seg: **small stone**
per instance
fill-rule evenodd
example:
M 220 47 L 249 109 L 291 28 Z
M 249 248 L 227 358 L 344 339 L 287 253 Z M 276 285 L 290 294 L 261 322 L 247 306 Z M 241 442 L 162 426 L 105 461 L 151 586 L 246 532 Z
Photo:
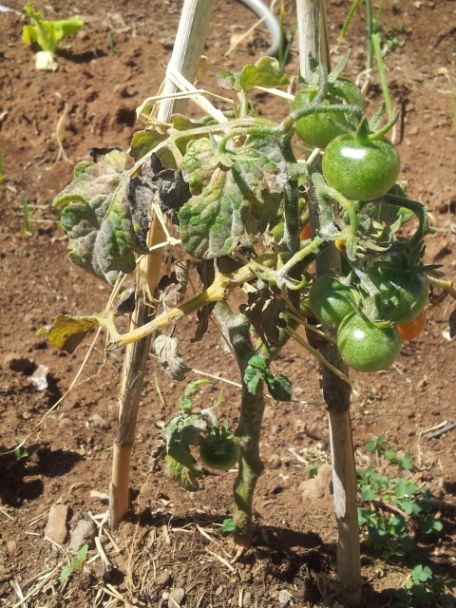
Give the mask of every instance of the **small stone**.
M 252 594 L 248 591 L 244 594 L 242 604 L 243 608 L 250 608 L 250 607 L 252 604 Z
M 169 586 L 172 581 L 172 577 L 170 573 L 168 572 L 162 572 L 162 573 L 158 575 L 155 581 L 155 584 L 157 588 L 162 589 Z
M 85 544 L 89 544 L 90 547 L 92 547 L 94 538 L 96 534 L 96 527 L 94 523 L 91 519 L 80 519 L 71 534 L 71 538 L 69 546 L 70 550 L 76 552 Z
M 177 587 L 170 592 L 168 600 L 168 608 L 178 608 L 181 604 L 183 601 L 185 597 L 185 590 L 181 587 Z
M 45 365 L 39 365 L 35 372 L 33 374 L 28 380 L 35 386 L 38 391 L 43 391 L 48 389 L 49 383 L 48 381 L 49 367 Z
M 286 590 L 281 590 L 278 596 L 278 600 L 281 606 L 285 606 L 289 605 L 292 599 L 292 597 L 290 593 Z
M 54 542 L 59 545 L 63 545 L 67 539 L 68 533 L 68 529 L 67 522 L 70 510 L 68 506 L 63 504 L 53 504 L 49 511 L 47 524 L 44 532 L 45 538 Z
M 108 423 L 103 417 L 98 414 L 94 414 L 94 415 L 90 417 L 88 422 L 87 425 L 90 429 L 106 429 L 110 428 Z
M 15 540 L 10 540 L 8 541 L 7 541 L 6 545 L 8 553 L 13 556 L 16 555 L 17 551 L 17 544 Z

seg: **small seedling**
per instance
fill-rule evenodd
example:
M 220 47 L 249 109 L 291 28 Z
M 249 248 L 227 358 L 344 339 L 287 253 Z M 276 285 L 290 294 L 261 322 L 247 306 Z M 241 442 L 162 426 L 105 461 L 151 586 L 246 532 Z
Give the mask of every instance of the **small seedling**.
M 236 525 L 233 519 L 231 518 L 228 518 L 224 519 L 219 531 L 221 535 L 228 535 L 233 533 L 236 529 Z
M 63 568 L 59 578 L 60 583 L 64 583 L 71 575 L 81 573 L 84 567 L 87 557 L 89 548 L 87 543 L 81 546 L 81 547 L 74 558 L 72 558 L 69 564 Z
M 57 46 L 58 42 L 64 37 L 76 34 L 80 30 L 83 25 L 83 21 L 79 15 L 67 20 L 53 21 L 43 20 L 41 12 L 35 11 L 32 5 L 29 3 L 25 6 L 25 10 L 32 24 L 23 26 L 22 35 L 22 41 L 28 45 L 37 44 L 41 50 L 35 54 L 35 66 L 37 70 L 54 71 L 58 68 L 55 58 Z
M 17 468 L 22 470 L 25 474 L 36 474 L 38 470 L 38 466 L 32 466 L 27 463 L 28 459 L 40 448 L 39 444 L 34 444 L 28 447 L 24 447 L 17 441 L 15 448 L 10 449 L 0 445 L 0 454 L 8 454 L 12 457 L 6 465 L 6 470 L 10 471 Z

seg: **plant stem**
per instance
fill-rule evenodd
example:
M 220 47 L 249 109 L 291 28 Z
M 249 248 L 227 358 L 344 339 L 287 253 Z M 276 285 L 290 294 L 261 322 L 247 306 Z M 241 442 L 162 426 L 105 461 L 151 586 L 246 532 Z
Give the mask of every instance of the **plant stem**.
M 128 510 L 128 495 L 130 464 L 139 403 L 150 346 L 151 333 L 141 340 L 128 346 L 124 361 L 119 409 L 118 424 L 114 439 L 113 467 L 110 494 L 110 525 L 116 529 Z M 190 81 L 194 80 L 201 55 L 203 51 L 213 5 L 215 0 L 185 0 L 171 60 L 172 65 Z M 153 296 L 158 284 L 161 264 L 162 248 L 158 248 L 138 262 L 136 274 L 137 282 L 136 305 L 129 328 L 138 327 L 148 323 L 156 313 L 147 296 Z M 187 99 L 181 100 L 168 100 L 161 105 L 158 118 L 163 122 L 168 122 L 173 112 L 184 110 Z M 149 246 L 152 247 L 164 241 L 165 237 L 160 221 L 155 217 L 149 232 Z M 167 93 L 174 92 L 175 86 L 166 78 L 164 87 Z
M 235 434 L 246 441 L 241 444 L 241 455 L 238 474 L 234 484 L 234 497 L 233 518 L 236 524 L 235 541 L 242 547 L 248 547 L 251 542 L 254 490 L 258 479 L 265 468 L 260 457 L 259 448 L 262 422 L 265 404 L 264 400 L 263 385 L 261 381 L 254 396 L 249 392 L 244 380 L 244 374 L 250 358 L 257 353 L 252 344 L 250 337 L 250 323 L 245 315 L 234 315 L 225 301 L 215 305 L 214 313 L 225 332 L 232 346 L 239 367 L 242 380 L 242 391 L 239 424 Z
M 350 608 L 358 608 L 361 604 L 361 576 L 359 534 L 356 499 L 356 478 L 349 412 L 350 400 L 350 388 L 339 376 L 334 374 L 327 366 L 321 367 L 323 395 L 328 408 L 333 469 L 334 497 L 335 513 L 338 526 L 337 559 L 337 568 L 344 602 Z M 298 18 L 298 29 L 300 41 L 300 72 L 307 80 L 311 73 L 309 58 L 310 54 L 324 62 L 320 49 L 324 46 L 321 39 L 327 40 L 327 31 L 320 29 L 320 15 L 326 0 L 297 0 Z M 324 274 L 341 268 L 340 254 L 334 246 L 330 245 L 320 253 L 317 259 L 317 275 Z M 322 354 L 327 361 L 346 376 L 349 372 L 341 357 L 336 345 L 328 342 L 322 349 Z M 319 228 L 320 215 L 316 198 L 311 189 L 309 199 L 311 228 L 313 237 Z M 327 58 L 325 68 L 329 71 L 329 62 Z

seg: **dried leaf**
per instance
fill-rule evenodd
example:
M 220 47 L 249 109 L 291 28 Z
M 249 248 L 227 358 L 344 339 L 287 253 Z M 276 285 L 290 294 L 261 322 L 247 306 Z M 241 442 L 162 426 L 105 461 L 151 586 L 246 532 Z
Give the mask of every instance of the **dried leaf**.
M 175 380 L 182 381 L 185 379 L 185 375 L 191 370 L 186 365 L 183 359 L 177 350 L 178 346 L 178 339 L 161 334 L 154 340 L 154 350 L 158 357 L 161 364 L 167 372 L 170 377 Z

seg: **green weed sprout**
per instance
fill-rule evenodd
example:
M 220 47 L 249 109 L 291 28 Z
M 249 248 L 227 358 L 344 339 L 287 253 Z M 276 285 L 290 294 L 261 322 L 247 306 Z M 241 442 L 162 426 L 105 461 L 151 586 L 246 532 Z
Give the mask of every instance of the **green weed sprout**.
M 29 46 L 35 43 L 42 49 L 35 56 L 35 66 L 37 70 L 54 71 L 58 68 L 55 58 L 56 50 L 58 42 L 64 37 L 76 34 L 80 30 L 83 25 L 83 21 L 79 15 L 67 20 L 51 21 L 43 20 L 41 12 L 35 10 L 29 2 L 25 7 L 25 11 L 30 19 L 31 25 L 23 25 L 22 36 L 22 41 Z

